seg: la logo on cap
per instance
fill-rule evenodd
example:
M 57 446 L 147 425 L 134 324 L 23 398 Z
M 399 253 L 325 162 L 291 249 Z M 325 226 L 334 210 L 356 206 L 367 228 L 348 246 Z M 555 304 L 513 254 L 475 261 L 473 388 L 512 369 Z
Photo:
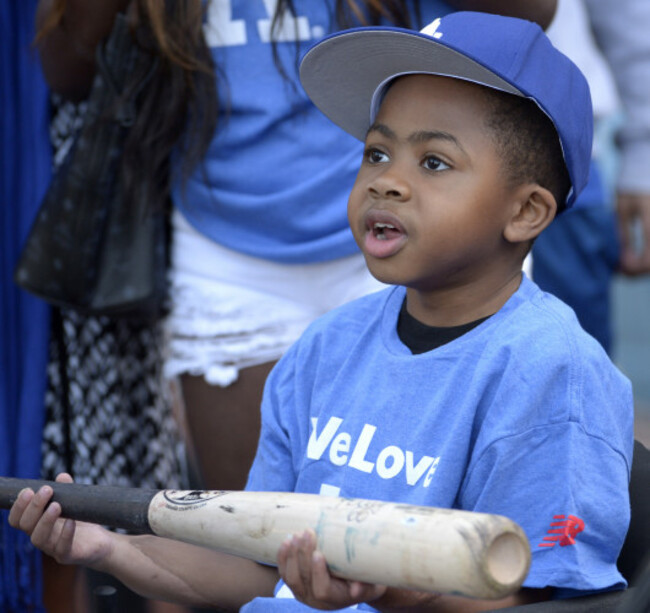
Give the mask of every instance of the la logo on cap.
M 421 30 L 421 33 L 425 34 L 433 38 L 440 39 L 443 35 L 443 33 L 437 31 L 441 23 L 441 19 L 437 18 L 432 22 Z

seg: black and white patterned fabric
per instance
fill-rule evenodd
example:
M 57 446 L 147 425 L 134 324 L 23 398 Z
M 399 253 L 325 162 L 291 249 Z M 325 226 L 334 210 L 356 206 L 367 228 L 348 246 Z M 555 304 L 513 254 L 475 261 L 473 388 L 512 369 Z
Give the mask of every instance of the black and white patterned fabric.
M 76 482 L 162 489 L 180 487 L 182 447 L 172 408 L 171 394 L 162 374 L 163 323 L 146 324 L 113 318 L 85 316 L 74 311 L 53 308 L 46 400 L 46 417 L 42 447 L 42 478 L 52 479 L 61 471 L 71 472 Z M 84 108 L 54 99 L 55 113 L 51 128 L 51 138 L 55 151 L 55 165 L 60 164 L 81 121 Z

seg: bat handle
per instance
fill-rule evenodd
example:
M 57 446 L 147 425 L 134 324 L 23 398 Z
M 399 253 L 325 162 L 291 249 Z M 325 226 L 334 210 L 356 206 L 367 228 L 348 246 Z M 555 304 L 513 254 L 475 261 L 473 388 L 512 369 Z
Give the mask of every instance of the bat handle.
M 10 509 L 22 489 L 29 488 L 35 491 L 44 485 L 50 486 L 54 493 L 51 500 L 61 504 L 63 517 L 112 527 L 139 534 L 152 534 L 153 532 L 149 524 L 148 513 L 149 503 L 158 491 L 127 487 L 88 485 L 72 483 L 61 483 L 50 481 L 0 477 L 0 508 Z

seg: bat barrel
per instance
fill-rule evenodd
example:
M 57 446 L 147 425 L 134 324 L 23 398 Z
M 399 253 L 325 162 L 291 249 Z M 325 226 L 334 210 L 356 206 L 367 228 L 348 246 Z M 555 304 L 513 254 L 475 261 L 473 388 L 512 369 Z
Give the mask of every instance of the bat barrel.
M 213 548 L 228 553 L 270 564 L 275 564 L 278 548 L 288 535 L 310 529 L 316 534 L 318 548 L 323 552 L 331 572 L 338 577 L 404 588 L 492 599 L 501 598 L 518 590 L 526 577 L 530 564 L 530 546 L 521 527 L 506 517 L 489 514 L 359 499 L 348 499 L 307 494 L 274 492 L 182 491 L 165 490 L 158 493 L 150 504 L 149 519 L 155 534 Z
M 149 534 L 153 533 L 148 521 L 148 507 L 157 491 L 134 488 L 63 483 L 41 480 L 0 477 L 0 508 L 8 509 L 12 506 L 21 491 L 27 487 L 35 491 L 46 484 L 54 490 L 52 501 L 58 502 L 62 508 L 64 517 L 108 526 L 139 534 Z

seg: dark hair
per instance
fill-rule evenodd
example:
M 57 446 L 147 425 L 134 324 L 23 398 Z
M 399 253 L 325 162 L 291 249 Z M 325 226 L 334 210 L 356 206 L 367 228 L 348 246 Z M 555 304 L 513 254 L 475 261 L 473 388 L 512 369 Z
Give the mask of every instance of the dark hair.
M 565 201 L 571 186 L 571 182 L 565 162 L 558 134 L 550 118 L 530 99 L 483 87 L 489 104 L 487 126 L 493 134 L 508 179 L 514 184 L 532 181 L 549 190 L 555 198 L 559 213 L 565 208 Z
M 141 194 L 154 206 L 162 206 L 168 201 L 171 184 L 170 158 L 176 146 L 182 150 L 180 177 L 184 183 L 202 158 L 210 145 L 217 122 L 218 112 L 216 79 L 212 56 L 203 36 L 203 0 L 132 0 L 132 11 L 128 12 L 130 30 L 137 44 L 157 59 L 156 68 L 139 98 L 140 111 L 126 139 L 121 167 L 122 184 L 126 197 L 134 199 Z M 36 42 L 61 23 L 68 0 L 54 0 L 36 37 Z M 134 71 L 125 86 L 126 92 L 135 87 L 146 75 Z
M 402 27 L 413 27 L 411 14 L 405 0 L 336 0 L 334 15 L 337 25 L 341 28 L 347 28 L 355 24 L 370 25 L 377 25 L 383 19 Z M 282 17 L 288 10 L 291 14 L 296 15 L 293 0 L 278 0 L 272 22 L 272 31 L 281 24 Z M 416 21 L 421 21 L 420 14 L 419 0 L 414 0 L 413 5 L 413 11 Z
M 379 25 L 383 19 L 396 26 L 421 29 L 422 23 L 420 5 L 420 0 L 413 0 L 411 12 L 405 0 L 336 0 L 333 12 L 332 19 L 339 29 L 343 29 L 360 25 Z M 271 30 L 274 34 L 281 26 L 284 15 L 288 12 L 295 16 L 296 12 L 293 0 L 278 0 L 272 22 Z M 272 51 L 275 65 L 281 75 L 288 80 L 287 72 L 280 62 L 276 44 L 272 38 Z M 298 65 L 300 54 L 298 47 L 296 47 L 295 64 Z
M 179 178 L 184 182 L 203 158 L 216 129 L 218 113 L 217 85 L 212 56 L 203 36 L 203 4 L 201 0 L 135 0 L 135 19 L 132 25 L 135 38 L 138 44 L 158 58 L 158 67 L 141 100 L 141 110 L 125 144 L 123 163 L 123 180 L 126 193 L 134 193 L 140 184 L 147 190 L 153 204 L 165 201 L 169 194 L 170 184 L 170 157 L 174 148 L 179 147 L 182 153 Z

